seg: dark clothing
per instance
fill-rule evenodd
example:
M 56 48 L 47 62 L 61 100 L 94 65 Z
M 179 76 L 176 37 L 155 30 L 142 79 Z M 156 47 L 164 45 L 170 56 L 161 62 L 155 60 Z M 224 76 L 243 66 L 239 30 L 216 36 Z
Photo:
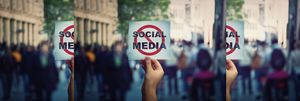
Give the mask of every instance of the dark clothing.
M 74 70 L 76 87 L 75 89 L 77 92 L 77 99 L 80 100 L 84 98 L 84 93 L 86 85 L 87 71 L 88 71 L 87 68 L 87 64 L 88 64 L 86 55 L 82 52 L 77 51 L 74 58 Z
M 195 75 L 194 74 L 194 79 L 193 79 L 190 91 L 191 97 L 191 101 L 214 101 L 215 95 L 215 90 L 214 86 L 215 78 L 215 74 L 209 71 L 204 71 L 206 72 L 200 72 Z
M 103 75 L 105 66 L 108 66 L 105 63 L 107 62 L 106 58 L 108 54 L 107 51 L 99 51 L 94 53 L 96 53 L 96 57 L 95 70 L 94 68 L 95 72 L 98 86 L 98 92 L 101 94 L 98 96 L 103 97 L 104 95 L 102 94 L 105 94 L 104 86 Z
M 96 62 L 95 73 L 98 74 L 103 74 L 104 70 L 104 66 L 107 66 L 105 65 L 107 61 L 108 52 L 104 51 L 99 51 L 101 52 L 96 52 Z
M 120 96 L 118 101 L 120 100 L 124 100 L 123 97 L 130 88 L 130 85 L 132 81 L 132 74 L 131 69 L 130 69 L 127 55 L 125 54 L 118 55 L 110 52 L 106 58 L 108 60 L 106 64 L 108 66 L 104 68 L 104 81 L 108 87 L 108 89 L 110 93 L 110 98 L 116 99 L 115 98 L 117 97 L 115 96 L 117 92 L 120 92 Z
M 14 60 L 10 53 L 7 53 L 1 56 L 0 57 L 0 77 L 2 78 L 0 78 L 2 85 L 3 88 L 2 88 L 4 95 L 3 99 L 9 99 L 10 97 L 10 95 L 12 87 L 13 71 L 13 67 L 15 67 L 14 62 Z
M 283 71 L 278 71 L 271 73 L 268 75 L 266 84 L 264 90 L 264 97 L 265 101 L 289 101 L 288 92 L 288 83 L 289 77 L 288 73 L 287 73 Z
M 34 56 L 37 58 L 35 62 L 34 63 L 34 74 L 33 72 L 34 77 L 32 81 L 33 81 L 36 88 L 36 90 L 37 100 L 50 101 L 51 101 L 51 96 L 52 92 L 56 89 L 58 81 L 58 72 L 55 64 L 55 60 L 53 55 L 51 54 L 45 54 L 39 53 Z M 46 96 L 43 96 L 44 95 Z
M 34 51 L 25 51 L 27 52 L 23 53 L 22 58 L 23 58 L 21 64 L 22 64 L 20 69 L 20 73 L 23 81 L 25 95 L 26 97 L 26 99 L 31 100 L 33 96 L 33 93 L 32 93 L 34 84 L 32 80 L 33 79 L 35 75 L 33 74 L 34 68 L 32 64 L 34 64 L 35 56 L 34 58 L 35 54 L 34 56 Z
M 177 67 L 175 66 L 171 66 L 164 69 L 166 69 L 166 75 L 168 78 L 168 82 L 169 94 L 173 93 L 171 92 L 173 91 L 176 93 L 174 94 L 179 94 L 178 87 L 178 81 L 176 73 L 177 75 Z M 172 87 L 172 80 L 174 80 L 174 84 Z

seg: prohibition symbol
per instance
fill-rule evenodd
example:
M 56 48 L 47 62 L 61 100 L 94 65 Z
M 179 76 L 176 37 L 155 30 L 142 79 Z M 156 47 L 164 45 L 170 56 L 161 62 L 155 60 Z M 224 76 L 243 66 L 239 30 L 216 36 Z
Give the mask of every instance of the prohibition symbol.
M 236 30 L 232 27 L 228 25 L 226 25 L 226 29 L 229 29 L 233 34 L 234 32 L 235 36 L 238 36 Z M 227 53 L 226 51 L 226 55 L 229 55 L 234 52 L 236 48 L 232 48 L 234 49 L 230 49 Z M 238 43 L 239 41 L 238 37 L 235 37 L 235 43 Z
M 67 30 L 74 29 L 74 25 L 71 25 L 69 26 L 63 30 L 64 34 L 67 32 L 69 31 Z M 74 52 L 72 52 L 65 48 L 64 50 L 67 54 L 72 55 L 74 55 Z M 64 37 L 60 37 L 60 43 L 64 43 Z M 71 36 L 72 40 L 74 40 L 74 36 L 73 35 Z
M 161 29 L 153 25 L 145 25 L 143 26 L 136 31 L 139 33 L 145 29 L 147 28 L 151 28 L 157 30 L 155 31 L 159 32 L 160 35 L 163 36 Z M 140 52 L 140 53 L 144 55 L 149 55 L 147 56 L 152 55 L 154 55 L 160 52 L 161 50 L 161 48 L 159 48 L 156 50 L 152 52 L 146 52 L 139 48 L 136 49 Z M 145 35 L 145 33 L 143 33 L 145 37 L 149 43 L 153 43 L 153 42 L 150 38 Z M 162 38 L 162 43 L 160 44 L 164 44 L 165 42 L 165 38 L 164 37 L 160 37 Z M 134 38 L 134 43 L 138 43 L 137 37 Z

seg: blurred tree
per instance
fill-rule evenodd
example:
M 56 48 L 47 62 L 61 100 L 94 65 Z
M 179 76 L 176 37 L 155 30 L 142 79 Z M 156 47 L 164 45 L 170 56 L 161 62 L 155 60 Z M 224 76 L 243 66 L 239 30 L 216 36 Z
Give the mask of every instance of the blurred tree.
M 227 0 L 226 5 L 226 19 L 229 20 L 238 20 L 243 19 L 244 14 L 242 13 L 242 9 L 244 2 L 244 0 Z
M 60 21 L 73 20 L 74 18 L 74 13 L 73 15 L 74 8 L 74 4 L 73 0 L 44 0 L 44 13 L 45 19 L 44 30 L 47 34 L 52 35 L 54 32 L 55 27 L 55 23 L 56 21 Z
M 132 20 L 140 21 L 143 20 L 163 20 L 168 19 L 168 12 L 167 12 L 170 1 L 168 0 L 118 0 L 118 17 L 119 19 L 118 32 L 124 35 L 124 34 L 126 35 L 128 31 L 128 22 Z

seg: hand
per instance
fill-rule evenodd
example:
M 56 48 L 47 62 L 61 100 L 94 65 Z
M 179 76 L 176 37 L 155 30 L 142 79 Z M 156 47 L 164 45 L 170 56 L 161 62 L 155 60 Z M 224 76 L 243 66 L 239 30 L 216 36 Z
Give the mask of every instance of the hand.
M 238 72 L 235 65 L 234 64 L 231 60 L 226 60 L 226 85 L 230 87 L 235 79 L 236 79 Z
M 238 72 L 235 65 L 234 64 L 231 60 L 226 60 L 226 101 L 230 101 L 231 100 L 230 96 L 230 92 L 231 86 L 234 80 L 236 79 Z
M 162 78 L 164 73 L 163 69 L 160 64 L 159 61 L 152 59 L 148 57 L 146 57 L 144 63 L 144 67 L 145 73 L 144 82 L 142 88 L 143 101 L 157 101 L 156 93 L 156 89 L 159 83 Z

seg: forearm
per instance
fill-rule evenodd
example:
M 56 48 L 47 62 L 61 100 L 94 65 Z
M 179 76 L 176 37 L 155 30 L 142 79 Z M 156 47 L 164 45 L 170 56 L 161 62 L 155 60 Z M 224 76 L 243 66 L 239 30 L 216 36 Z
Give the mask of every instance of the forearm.
M 231 87 L 230 86 L 226 86 L 226 101 L 231 101 L 230 89 Z
M 150 86 L 144 83 L 142 89 L 142 101 L 157 101 L 156 90 L 156 88 Z

